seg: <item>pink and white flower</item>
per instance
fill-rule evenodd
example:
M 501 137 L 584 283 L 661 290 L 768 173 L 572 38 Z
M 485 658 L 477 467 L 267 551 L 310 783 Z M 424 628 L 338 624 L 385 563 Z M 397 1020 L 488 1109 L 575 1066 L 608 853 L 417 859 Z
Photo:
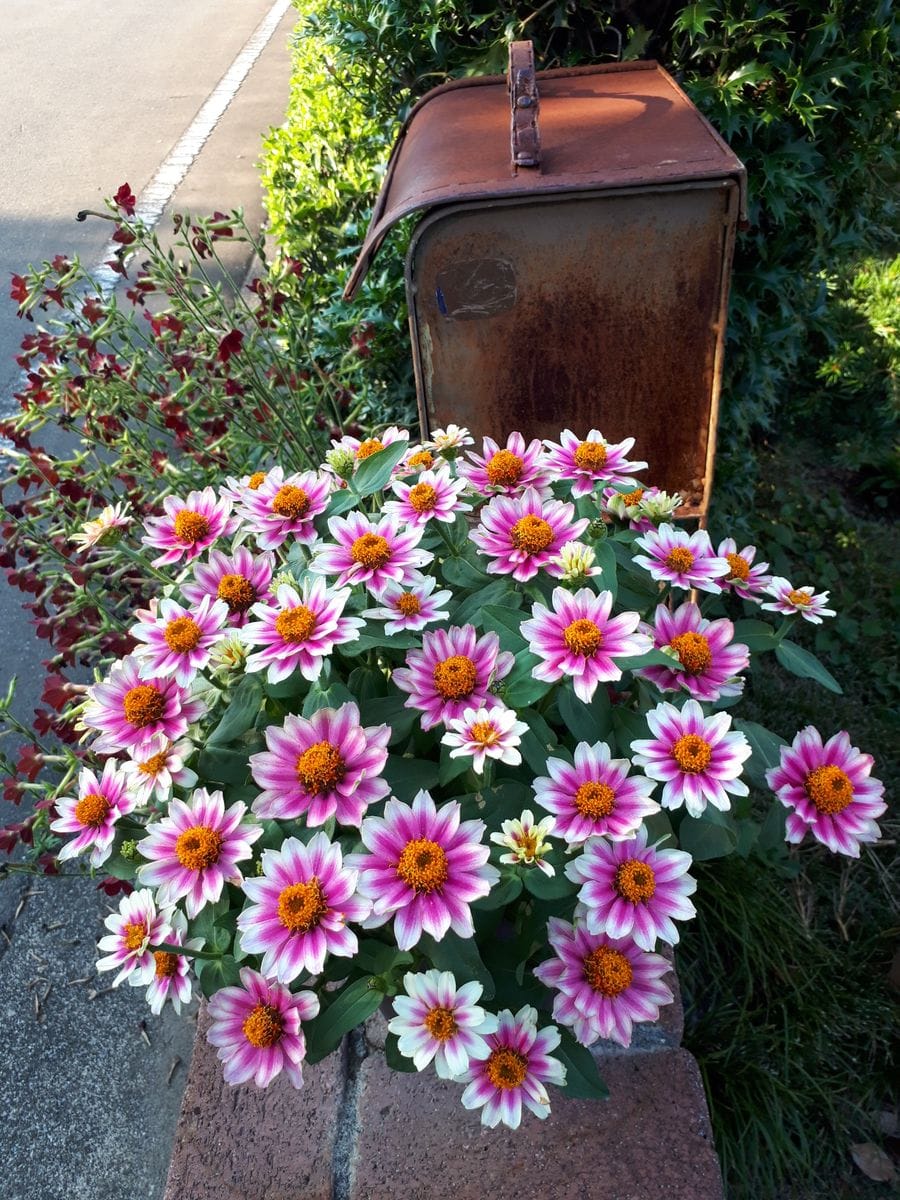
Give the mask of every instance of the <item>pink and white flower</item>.
M 615 487 L 607 487 L 602 490 L 602 507 L 603 511 L 623 521 L 629 521 L 633 528 L 639 513 L 639 507 L 643 498 L 651 489 L 639 486 L 627 491 L 622 491 Z
M 416 549 L 423 533 L 423 527 L 416 525 L 401 531 L 395 519 L 385 514 L 372 519 L 359 512 L 351 512 L 347 517 L 335 516 L 328 521 L 328 528 L 337 544 L 320 546 L 310 565 L 310 571 L 325 575 L 337 574 L 336 586 L 341 587 L 361 583 L 377 597 L 390 582 L 405 584 L 415 578 L 416 569 L 429 563 L 434 556 L 428 551 Z
M 481 983 L 469 981 L 458 988 L 453 973 L 429 970 L 405 975 L 403 982 L 406 995 L 397 995 L 393 1001 L 393 1015 L 387 1029 L 397 1037 L 400 1054 L 412 1059 L 417 1071 L 423 1071 L 433 1060 L 437 1075 L 444 1079 L 456 1078 L 466 1070 L 472 1057 L 486 1058 L 490 1050 L 484 1038 L 498 1030 L 498 1018 L 477 1005 L 483 990 Z
M 357 704 L 348 702 L 337 709 L 321 708 L 308 718 L 288 713 L 282 727 L 269 726 L 266 731 L 267 750 L 249 757 L 252 778 L 263 790 L 253 803 L 253 814 L 266 819 L 295 820 L 303 816 L 309 826 L 320 826 L 333 816 L 342 825 L 358 826 L 368 806 L 384 798 L 390 791 L 388 783 L 380 777 L 386 763 L 391 730 L 388 725 L 362 727 Z
M 219 486 L 219 496 L 237 504 L 241 502 L 248 491 L 252 492 L 258 489 L 266 479 L 267 471 L 259 470 L 240 476 L 242 477 L 226 476 L 225 483 Z
M 84 727 L 100 732 L 91 749 L 98 753 L 111 754 L 132 748 L 144 748 L 157 734 L 175 742 L 186 733 L 190 724 L 205 713 L 207 707 L 201 699 L 191 699 L 189 690 L 181 686 L 172 678 L 142 678 L 138 659 L 132 655 L 113 665 L 107 680 L 87 689 L 88 700 L 81 719 Z
M 749 666 L 750 654 L 747 646 L 732 641 L 734 630 L 732 622 L 726 619 L 711 621 L 703 618 L 697 604 L 687 602 L 672 611 L 665 605 L 657 606 L 653 626 L 642 623 L 641 630 L 653 638 L 655 647 L 673 655 L 672 668 L 656 664 L 637 671 L 663 691 L 687 690 L 694 699 L 709 701 L 741 694 L 745 683 L 739 674 Z
M 370 912 L 371 902 L 356 895 L 357 871 L 344 867 L 340 844 L 331 843 L 325 833 L 318 833 L 306 844 L 295 838 L 286 839 L 279 850 L 264 849 L 262 857 L 262 878 L 247 878 L 242 887 L 251 901 L 237 917 L 240 944 L 245 953 L 262 954 L 262 974 L 289 984 L 304 971 L 316 976 L 322 972 L 327 953 L 349 958 L 356 954 L 358 947 L 357 936 L 347 928 L 347 921 L 361 922 Z
M 155 798 L 157 803 L 164 804 L 170 799 L 174 785 L 191 789 L 197 782 L 197 774 L 183 765 L 185 761 L 193 752 L 194 748 L 188 740 L 172 743 L 163 735 L 157 734 L 141 747 L 132 747 L 129 751 L 130 759 L 121 764 L 122 775 L 126 778 L 129 790 L 141 806 L 147 805 Z
M 466 446 L 474 444 L 474 440 L 466 427 L 462 427 L 455 424 L 448 424 L 446 429 L 436 429 L 432 431 L 430 440 L 425 443 L 428 448 L 444 453 L 449 450 L 456 451 Z
M 205 905 L 218 900 L 226 883 L 241 884 L 243 878 L 238 863 L 252 856 L 251 845 L 264 833 L 261 825 L 242 823 L 247 807 L 238 801 L 226 809 L 222 791 L 195 790 L 189 805 L 178 799 L 172 800 L 166 817 L 147 826 L 147 836 L 137 844 L 138 852 L 150 861 L 138 867 L 138 880 L 156 887 L 160 904 L 173 905 L 184 897 L 187 916 L 193 920 Z
M 535 1008 L 525 1005 L 515 1015 L 509 1010 L 500 1011 L 497 1032 L 487 1036 L 487 1054 L 472 1055 L 467 1071 L 459 1077 L 467 1086 L 461 1098 L 465 1109 L 483 1108 L 481 1122 L 492 1129 L 501 1122 L 514 1130 L 520 1125 L 523 1104 L 539 1118 L 544 1119 L 550 1114 L 550 1101 L 545 1085 L 565 1086 L 566 1070 L 562 1063 L 550 1054 L 560 1043 L 559 1031 L 554 1025 L 537 1030 L 538 1015 Z
M 318 678 L 325 658 L 338 645 L 357 640 L 364 621 L 359 618 L 341 616 L 351 591 L 347 588 L 328 593 L 324 580 L 304 578 L 300 592 L 288 584 L 278 585 L 275 605 L 257 604 L 250 610 L 254 618 L 243 627 L 241 635 L 247 645 L 255 648 L 246 661 L 245 668 L 248 672 L 267 671 L 268 682 L 275 683 L 287 678 L 298 668 L 303 677 L 311 681 Z
M 222 637 L 222 630 L 229 614 L 226 604 L 207 595 L 192 609 L 185 608 L 169 598 L 160 599 L 155 615 L 148 612 L 140 614 L 145 618 L 130 629 L 130 635 L 139 643 L 133 654 L 141 665 L 141 673 L 148 678 L 173 676 L 180 685 L 188 686 L 199 671 L 203 670 L 209 662 L 212 649 Z
M 687 873 L 693 860 L 686 852 L 649 845 L 646 827 L 641 827 L 634 839 L 608 843 L 595 837 L 586 843 L 583 854 L 566 866 L 566 876 L 580 886 L 579 899 L 584 906 L 584 920 L 589 933 L 605 933 L 615 939 L 630 937 L 642 950 L 652 950 L 658 939 L 673 945 L 679 942 L 679 933 L 674 921 L 690 919 L 696 915 L 696 909 L 688 897 L 696 891 L 696 881 Z
M 108 952 L 96 963 L 97 971 L 119 970 L 111 986 L 116 987 L 127 977 L 138 987 L 152 982 L 155 971 L 155 961 L 150 946 L 167 941 L 172 931 L 171 924 L 173 909 L 158 910 L 151 889 L 141 889 L 124 896 L 120 902 L 118 911 L 106 917 L 104 924 L 110 932 L 99 940 L 97 949 Z
M 556 955 L 537 967 L 533 974 L 547 986 L 557 989 L 553 1007 L 553 1018 L 572 1029 L 577 1040 L 588 1047 L 600 1038 L 611 1039 L 626 1047 L 631 1044 L 634 1023 L 658 1020 L 660 1007 L 673 1002 L 673 993 L 661 979 L 672 967 L 662 955 L 645 952 L 629 939 L 615 939 L 606 934 L 592 934 L 584 927 L 551 916 L 548 922 L 548 939 Z
M 555 875 L 555 869 L 551 864 L 545 861 L 545 857 L 553 848 L 548 836 L 554 831 L 555 821 L 553 817 L 546 817 L 539 822 L 535 822 L 534 814 L 526 808 L 519 818 L 502 821 L 501 831 L 490 834 L 490 841 L 506 848 L 508 852 L 500 856 L 499 862 L 509 865 L 537 866 L 548 877 Z
M 89 862 L 92 867 L 97 868 L 110 857 L 118 820 L 136 807 L 137 799 L 128 789 L 126 776 L 118 769 L 118 762 L 108 758 L 99 779 L 92 770 L 85 768 L 79 772 L 77 797 L 59 797 L 55 803 L 59 816 L 49 824 L 53 832 L 76 835 L 62 845 L 57 853 L 57 860 L 64 861 L 90 851 Z
M 378 606 L 367 610 L 361 614 L 364 619 L 385 621 L 384 631 L 387 636 L 406 631 L 417 632 L 424 629 L 426 625 L 449 619 L 449 610 L 441 609 L 453 596 L 449 590 L 434 591 L 437 581 L 436 576 L 423 576 L 416 572 L 414 577 L 403 584 L 392 582 L 386 585 L 377 598 Z
M 299 1089 L 303 1084 L 302 1064 L 306 1054 L 306 1044 L 301 1022 L 310 1020 L 319 1013 L 319 999 L 313 991 L 299 991 L 292 994 L 286 986 L 266 979 L 263 975 L 249 968 L 240 970 L 241 985 L 222 988 L 209 999 L 208 1008 L 211 1023 L 206 1036 L 209 1043 L 217 1048 L 217 1056 L 224 1065 L 224 1080 L 232 1086 L 252 1080 L 259 1087 L 267 1087 L 283 1069 L 292 1086 Z
M 323 472 L 310 471 L 285 476 L 282 467 L 274 467 L 264 478 L 256 489 L 245 490 L 237 510 L 248 529 L 253 532 L 260 547 L 265 550 L 274 550 L 290 538 L 307 546 L 315 542 L 317 535 L 313 522 L 315 517 L 324 511 L 327 506 L 333 487 L 332 477 Z
M 635 438 L 628 438 L 617 444 L 609 444 L 597 429 L 592 429 L 583 441 L 570 430 L 562 431 L 559 444 L 546 439 L 547 464 L 553 478 L 562 478 L 572 482 L 571 494 L 576 498 L 591 494 L 600 483 L 626 485 L 635 485 L 634 472 L 645 470 L 648 464 L 642 461 L 628 461 L 627 455 L 635 444 Z
M 551 566 L 559 569 L 550 571 L 565 583 L 585 582 L 588 578 L 601 574 L 601 568 L 596 565 L 596 553 L 593 548 L 577 541 L 564 543 Z
M 762 603 L 761 607 L 765 610 L 777 612 L 787 615 L 794 615 L 798 613 L 806 620 L 814 624 L 821 624 L 823 617 L 835 616 L 835 611 L 825 607 L 829 599 L 829 592 L 815 593 L 813 588 L 808 586 L 795 589 L 788 580 L 782 577 L 772 577 L 763 593 L 774 598 L 771 602 Z
M 751 747 L 742 731 L 730 731 L 732 717 L 724 711 L 705 717 L 699 703 L 692 699 L 686 702 L 682 710 L 663 702 L 645 716 L 653 738 L 632 741 L 633 760 L 653 779 L 665 782 L 660 804 L 667 809 L 676 809 L 684 805 L 691 816 L 700 816 L 708 803 L 725 812 L 731 807 L 730 796 L 746 796 L 749 788 L 740 778 L 744 763 L 751 753 Z
M 413 485 L 398 479 L 390 486 L 399 499 L 386 501 L 382 511 L 402 525 L 417 527 L 425 526 L 431 519 L 453 524 L 458 513 L 471 511 L 471 505 L 462 501 L 461 494 L 467 486 L 465 480 L 453 478 L 445 465 L 442 469 L 422 471 Z
M 479 774 L 483 773 L 486 758 L 517 766 L 522 760 L 518 747 L 522 736 L 529 729 L 527 724 L 517 720 L 515 712 L 498 704 L 491 707 L 466 707 L 461 716 L 446 720 L 447 731 L 440 741 L 451 747 L 449 758 L 472 757 L 472 770 Z
M 632 765 L 628 758 L 613 759 L 608 745 L 599 741 L 592 745 L 582 741 L 575 747 L 574 764 L 562 759 L 547 758 L 548 776 L 536 777 L 533 783 L 536 802 L 556 817 L 555 833 L 576 847 L 595 835 L 616 841 L 632 838 L 645 817 L 659 811 L 659 805 L 649 797 L 656 782 L 641 775 L 628 775 Z
M 183 556 L 186 561 L 194 559 L 221 538 L 229 536 L 237 528 L 238 522 L 231 514 L 231 502 L 228 498 L 219 499 L 211 486 L 199 491 L 191 491 L 185 499 L 169 495 L 163 502 L 163 516 L 148 518 L 145 524 L 146 535 L 142 539 L 143 544 L 164 551 L 153 562 L 154 567 L 178 563 Z
M 758 601 L 760 593 L 764 592 L 771 578 L 767 573 L 769 565 L 766 561 L 754 564 L 756 549 L 755 545 L 747 545 L 738 552 L 736 541 L 731 538 L 726 538 L 718 544 L 717 555 L 728 562 L 728 571 L 720 581 L 724 590 L 729 590 L 747 600 Z
M 493 438 L 484 437 L 482 456 L 470 451 L 457 464 L 458 472 L 475 492 L 485 496 L 495 494 L 516 495 L 528 488 L 547 492 L 550 478 L 543 446 L 539 439 L 534 439 L 527 444 L 521 433 L 515 431 L 509 435 L 505 447 L 501 447 Z
M 635 544 L 647 553 L 634 556 L 633 561 L 647 570 L 655 580 L 688 590 L 694 588 L 715 593 L 722 591 L 719 580 L 729 571 L 728 560 L 715 555 L 708 534 L 705 530 L 698 530 L 691 534 L 670 524 L 663 524 L 656 530 L 649 530 L 641 537 L 635 538 Z
M 409 442 L 409 434 L 407 430 L 402 430 L 396 426 L 391 426 L 374 436 L 361 440 L 348 434 L 338 440 L 332 440 L 332 446 L 336 449 L 351 451 L 358 463 L 376 453 L 400 441 Z
M 83 523 L 79 532 L 72 535 L 69 540 L 76 544 L 81 551 L 85 551 L 97 545 L 104 546 L 116 544 L 127 527 L 132 523 L 133 519 L 128 513 L 128 507 L 123 501 L 113 505 L 106 505 L 97 516 Z
M 480 524 L 470 534 L 470 539 L 490 560 L 487 567 L 489 573 L 513 576 L 520 583 L 533 578 L 541 568 L 558 578 L 564 570 L 558 561 L 563 545 L 578 538 L 590 524 L 587 519 L 576 519 L 574 505 L 553 499 L 544 500 L 536 489 L 529 487 L 521 495 L 496 497 L 480 511 Z
M 228 613 L 228 625 L 242 627 L 249 618 L 249 611 L 253 605 L 270 600 L 270 587 L 275 565 L 274 555 L 267 552 L 255 555 L 247 547 L 239 546 L 227 555 L 219 551 L 212 551 L 207 563 L 195 563 L 194 578 L 181 585 L 182 594 L 189 603 L 198 604 L 206 596 L 225 603 Z
M 406 658 L 406 667 L 395 669 L 392 678 L 397 687 L 409 695 L 404 707 L 417 709 L 422 713 L 421 728 L 426 731 L 440 723 L 461 717 L 467 708 L 491 707 L 496 701 L 489 691 L 491 683 L 508 675 L 515 662 L 514 654 L 500 650 L 499 636 L 492 631 L 479 638 L 473 625 L 424 632 L 421 649 L 409 651 Z
M 359 869 L 359 892 L 372 902 L 372 915 L 365 924 L 377 927 L 394 916 L 394 934 L 400 950 L 408 950 L 418 943 L 424 931 L 440 941 L 450 929 L 464 939 L 474 935 L 470 904 L 487 894 L 500 875 L 488 862 L 489 848 L 481 842 L 486 828 L 480 819 L 460 823 L 461 806 L 455 801 L 444 802 L 438 810 L 428 791 L 420 791 L 410 807 L 393 798 L 387 801 L 383 817 L 366 817 L 360 831 L 367 852 L 347 857 L 348 864 Z
M 586 703 L 590 702 L 599 683 L 621 679 L 622 669 L 614 659 L 641 655 L 651 648 L 650 638 L 636 631 L 641 617 L 635 612 L 627 612 L 611 617 L 613 598 L 610 592 L 597 593 L 587 586 L 573 593 L 563 588 L 554 588 L 551 609 L 540 603 L 533 604 L 531 619 L 521 623 L 521 634 L 529 641 L 532 652 L 544 660 L 532 669 L 533 678 L 552 683 L 566 677 L 571 678 L 576 695 Z
M 160 1014 L 167 1000 L 171 1001 L 176 1014 L 180 1013 L 182 1004 L 188 1003 L 192 997 L 191 960 L 187 955 L 165 950 L 153 951 L 154 974 L 147 988 L 146 998 L 154 1015 Z M 185 939 L 187 924 L 185 917 L 179 910 L 173 910 L 165 940 L 168 944 L 182 946 L 188 950 L 198 950 L 203 948 L 203 938 Z M 132 976 L 129 982 L 135 986 L 143 986 L 146 981 Z
M 799 844 L 808 832 L 833 852 L 859 858 L 861 844 L 877 842 L 881 834 L 876 820 L 886 811 L 883 782 L 871 776 L 874 759 L 850 744 L 849 734 L 842 730 L 823 744 L 820 732 L 814 726 L 808 726 L 797 734 L 791 746 L 781 746 L 779 766 L 766 771 L 766 780 L 782 804 L 790 810 L 786 822 L 786 841 Z

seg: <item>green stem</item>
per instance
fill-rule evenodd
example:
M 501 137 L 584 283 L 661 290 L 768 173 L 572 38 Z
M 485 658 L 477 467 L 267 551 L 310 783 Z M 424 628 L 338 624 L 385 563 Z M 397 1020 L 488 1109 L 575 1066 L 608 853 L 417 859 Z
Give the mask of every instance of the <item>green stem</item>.
M 183 956 L 214 961 L 219 960 L 223 957 L 220 953 L 189 949 L 183 946 L 166 942 L 162 942 L 148 947 L 151 952 L 165 952 Z

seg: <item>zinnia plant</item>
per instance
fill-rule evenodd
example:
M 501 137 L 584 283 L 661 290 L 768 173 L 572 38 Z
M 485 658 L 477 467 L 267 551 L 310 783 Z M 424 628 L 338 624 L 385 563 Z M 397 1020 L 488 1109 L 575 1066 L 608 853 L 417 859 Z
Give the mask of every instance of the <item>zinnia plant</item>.
M 751 562 L 756 551 L 675 525 L 678 499 L 636 485 L 630 440 L 610 446 L 595 429 L 583 443 L 567 429 L 558 444 L 486 439 L 479 453 L 461 428 L 416 447 L 394 427 L 380 437 L 341 439 L 318 469 L 290 475 L 279 466 L 168 500 L 144 528 L 143 543 L 157 570 L 158 593 L 133 622 L 129 652 L 92 686 L 76 712 L 90 748 L 60 756 L 65 776 L 45 802 L 59 860 L 108 873 L 127 891 L 101 943 L 101 968 L 146 991 L 153 1010 L 187 999 L 192 974 L 210 1000 L 211 1032 L 228 1081 L 267 1085 L 281 1070 L 300 1087 L 303 1061 L 317 1062 L 382 1004 L 389 1010 L 386 1058 L 398 1070 L 431 1070 L 460 1084 L 460 1101 L 490 1125 L 549 1115 L 555 1089 L 586 1097 L 604 1094 L 591 1047 L 608 1038 L 627 1047 L 636 1023 L 654 1021 L 673 997 L 665 948 L 694 915 L 692 860 L 756 850 L 774 860 L 807 834 L 847 856 L 877 838 L 883 788 L 845 731 L 828 739 L 808 728 L 788 747 L 760 725 L 732 717 L 754 655 L 773 651 L 788 670 L 837 689 L 825 667 L 786 636 L 798 618 L 829 615 L 813 592 L 777 606 L 762 602 L 782 591 Z M 749 794 L 768 780 L 776 796 L 766 816 Z M 759 619 L 760 607 L 779 609 L 778 627 Z

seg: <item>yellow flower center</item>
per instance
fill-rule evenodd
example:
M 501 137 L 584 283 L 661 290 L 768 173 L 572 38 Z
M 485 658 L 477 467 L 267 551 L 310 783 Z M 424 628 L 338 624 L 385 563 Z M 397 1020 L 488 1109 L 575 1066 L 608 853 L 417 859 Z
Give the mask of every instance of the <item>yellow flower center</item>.
M 253 1008 L 242 1025 L 242 1030 L 248 1042 L 256 1048 L 269 1048 L 278 1042 L 282 1035 L 283 1029 L 281 1015 L 274 1007 L 260 1003 Z
M 164 639 L 168 647 L 176 653 L 187 653 L 196 648 L 203 636 L 203 631 L 193 618 L 186 616 L 177 618 L 168 623 L 164 631 Z
M 488 1058 L 486 1066 L 486 1072 L 492 1084 L 497 1088 L 503 1090 L 510 1090 L 520 1087 L 526 1078 L 528 1069 L 528 1059 L 511 1048 L 501 1047 L 493 1050 Z
M 408 461 L 409 468 L 424 470 L 430 469 L 434 463 L 434 457 L 429 450 L 421 450 L 412 455 Z
M 745 581 L 749 578 L 750 572 L 750 566 L 746 559 L 738 553 L 730 553 L 725 556 L 729 565 L 729 573 L 727 578 Z
M 524 465 L 523 459 L 517 455 L 506 449 L 501 449 L 486 463 L 486 474 L 491 484 L 497 486 L 511 486 L 517 483 L 521 475 Z
M 283 926 L 294 933 L 306 933 L 317 925 L 329 909 L 318 878 L 314 876 L 307 882 L 290 885 L 281 891 L 278 902 L 278 916 Z
M 804 786 L 809 798 L 819 812 L 832 815 L 842 812 L 853 800 L 853 791 L 852 784 L 846 773 L 836 766 L 830 765 L 814 769 L 807 775 Z
M 363 460 L 378 452 L 384 448 L 384 444 L 377 438 L 371 438 L 362 442 L 357 451 L 356 456 L 358 460 Z
M 208 535 L 210 530 L 210 523 L 207 517 L 200 513 L 190 510 L 182 510 L 175 516 L 174 529 L 176 538 L 181 542 L 187 544 L 193 544 Z
M 217 598 L 225 601 L 231 613 L 241 613 L 247 611 L 257 598 L 256 589 L 249 579 L 240 574 L 226 574 L 220 579 L 217 590 Z
M 794 604 L 803 607 L 807 606 L 812 602 L 812 597 L 804 591 L 792 590 L 788 594 L 787 599 Z
M 160 720 L 165 712 L 165 697 L 157 688 L 146 684 L 142 684 L 130 689 L 123 698 L 123 708 L 125 719 L 136 728 L 143 728 Z
M 182 832 L 177 839 L 175 848 L 177 857 L 182 866 L 189 870 L 200 871 L 216 864 L 219 858 L 224 838 L 218 831 L 206 826 L 198 825 Z
M 313 633 L 317 622 L 317 615 L 303 604 L 295 608 L 281 611 L 275 620 L 275 629 L 284 642 L 295 644 L 300 644 L 309 640 Z
M 165 768 L 167 764 L 167 752 L 161 752 L 152 756 L 144 762 L 139 764 L 139 771 L 149 776 L 155 776 Z
M 564 629 L 563 637 L 566 645 L 571 653 L 587 657 L 592 657 L 602 644 L 603 638 L 602 632 L 594 622 L 585 618 L 574 620 Z
M 617 996 L 629 987 L 633 978 L 633 969 L 629 960 L 623 953 L 611 947 L 601 946 L 589 953 L 584 960 L 584 974 L 587 981 L 594 990 L 608 997 Z
M 377 570 L 384 566 L 389 560 L 391 556 L 391 549 L 387 540 L 382 536 L 369 532 L 357 538 L 353 543 L 350 551 L 352 560 L 370 570 Z
M 614 887 L 619 896 L 635 905 L 650 900 L 654 894 L 656 889 L 654 870 L 648 864 L 640 861 L 632 860 L 621 863 L 616 872 Z
M 417 513 L 431 512 L 437 504 L 438 496 L 434 487 L 426 483 L 419 483 L 410 488 L 407 499 Z
M 266 476 L 265 472 L 258 471 L 252 474 L 248 480 L 247 487 L 251 490 L 257 490 L 265 480 Z
M 424 1019 L 424 1024 L 429 1033 L 437 1040 L 442 1042 L 448 1040 L 456 1034 L 458 1027 L 453 1011 L 443 1007 L 435 1007 L 428 1012 Z
M 618 497 L 626 507 L 637 505 L 642 500 L 644 493 L 644 488 L 637 488 L 627 493 L 622 494 Z
M 428 839 L 416 839 L 407 843 L 402 852 L 396 868 L 397 875 L 409 886 L 419 893 L 429 893 L 442 888 L 448 877 L 448 865 L 445 853 L 439 844 Z
M 149 932 L 146 925 L 142 923 L 127 923 L 123 930 L 123 940 L 126 947 L 129 951 L 137 951 L 141 949 L 144 943 L 149 936 Z
M 476 666 L 472 659 L 464 655 L 454 655 L 436 664 L 433 673 L 436 689 L 445 699 L 458 700 L 469 696 L 475 688 L 477 677 Z
M 510 541 L 515 548 L 532 554 L 544 551 L 554 541 L 554 532 L 549 523 L 541 518 L 529 514 L 518 520 L 510 529 Z
M 585 441 L 578 446 L 574 454 L 574 461 L 579 468 L 589 471 L 596 471 L 602 468 L 607 460 L 607 449 L 602 443 L 593 441 Z
M 592 820 L 599 820 L 609 815 L 615 807 L 615 794 L 612 788 L 604 783 L 596 781 L 589 781 L 580 785 L 574 797 L 574 805 L 580 814 Z
M 483 747 L 495 746 L 500 740 L 500 732 L 491 721 L 481 721 L 472 725 L 469 731 L 470 740 Z
M 155 976 L 158 978 L 168 978 L 176 975 L 178 967 L 178 956 L 174 953 L 163 951 L 154 951 L 155 969 Z
M 397 598 L 395 603 L 396 607 L 406 617 L 417 615 L 420 611 L 421 605 L 419 598 L 414 593 L 403 593 Z
M 308 495 L 303 489 L 293 485 L 283 485 L 272 500 L 272 511 L 281 516 L 294 520 L 300 519 L 307 513 L 310 503 Z
M 300 755 L 296 764 L 296 775 L 308 795 L 317 795 L 332 789 L 343 779 L 346 769 L 338 747 L 327 741 L 321 741 L 311 746 Z
M 77 821 L 84 827 L 100 827 L 106 818 L 111 806 L 107 798 L 99 793 L 90 793 L 79 800 L 74 809 L 74 815 Z
M 697 774 L 703 771 L 709 766 L 712 756 L 712 747 L 707 741 L 695 734 L 683 735 L 676 741 L 672 750 L 674 759 L 682 771 L 691 774 Z
M 676 572 L 683 573 L 689 570 L 694 565 L 694 555 L 688 548 L 681 546 L 677 546 L 670 551 L 665 560 L 666 565 Z
M 682 665 L 689 674 L 699 674 L 709 669 L 712 663 L 712 653 L 707 638 L 701 634 L 691 631 L 679 635 L 672 639 L 671 646 L 675 650 Z
M 529 832 L 519 835 L 516 839 L 517 845 L 522 855 L 526 860 L 533 859 L 537 849 L 538 843 L 538 835 L 534 832 Z

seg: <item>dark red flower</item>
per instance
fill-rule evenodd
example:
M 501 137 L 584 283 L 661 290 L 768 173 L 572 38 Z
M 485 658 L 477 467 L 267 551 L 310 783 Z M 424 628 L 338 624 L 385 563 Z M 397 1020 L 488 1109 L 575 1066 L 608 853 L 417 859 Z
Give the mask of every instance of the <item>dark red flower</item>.
M 223 363 L 228 363 L 230 359 L 241 351 L 244 336 L 241 331 L 234 329 L 224 336 L 219 342 L 217 354 L 218 359 Z
M 113 196 L 114 203 L 129 216 L 133 216 L 135 212 L 136 198 L 131 190 L 130 186 L 127 182 L 122 184 Z
M 109 876 L 102 880 L 97 886 L 97 890 L 100 890 L 110 897 L 114 897 L 120 894 L 125 895 L 129 895 L 134 889 L 132 885 L 129 881 Z
M 11 299 L 20 306 L 28 299 L 28 288 L 25 278 L 14 273 L 11 278 L 11 286 L 10 295 Z
M 39 774 L 44 762 L 44 756 L 35 746 L 28 744 L 20 749 L 16 765 L 19 772 L 33 782 Z
M 131 245 L 136 239 L 136 235 L 130 230 L 122 226 L 118 226 L 114 232 L 112 240 L 118 244 L 125 246 Z

